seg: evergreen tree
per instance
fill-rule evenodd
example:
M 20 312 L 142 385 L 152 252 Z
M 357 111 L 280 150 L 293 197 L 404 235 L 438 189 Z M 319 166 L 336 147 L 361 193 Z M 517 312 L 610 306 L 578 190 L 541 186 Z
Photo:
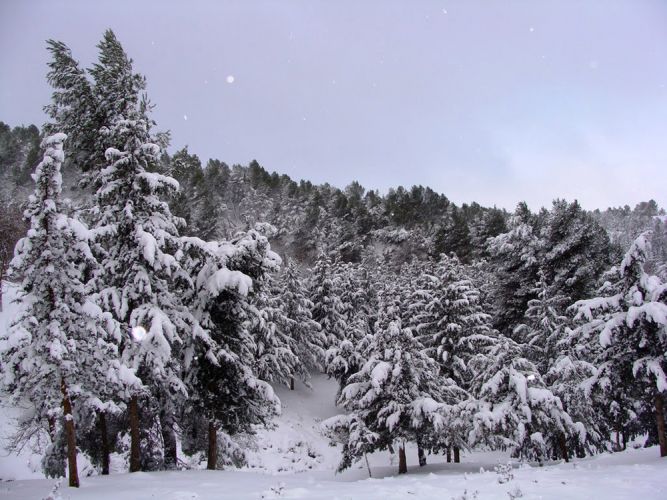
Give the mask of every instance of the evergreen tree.
M 128 119 L 119 119 L 106 134 L 110 143 L 119 145 L 120 149 L 107 148 L 108 166 L 100 172 L 97 181 L 99 187 L 95 196 L 97 225 L 94 229 L 101 268 L 94 281 L 101 307 L 112 314 L 126 333 L 119 339 L 118 346 L 124 360 L 134 367 L 147 388 L 160 404 L 165 447 L 165 463 L 169 468 L 176 464 L 173 413 L 178 399 L 186 394 L 180 375 L 177 351 L 185 336 L 192 330 L 194 321 L 180 299 L 182 292 L 191 286 L 188 274 L 181 268 L 175 256 L 179 249 L 179 219 L 173 217 L 164 199 L 179 187 L 174 179 L 148 170 L 157 162 L 160 149 L 156 144 L 150 143 L 149 126 L 142 113 L 135 110 Z M 131 471 L 140 470 L 139 398 L 147 393 L 135 392 L 130 396 L 129 405 L 132 444 Z M 137 342 L 129 335 L 130 331 L 141 333 Z
M 529 358 L 536 363 L 541 373 L 545 373 L 552 368 L 559 356 L 559 343 L 564 337 L 568 319 L 563 313 L 570 298 L 557 293 L 548 283 L 544 273 L 540 271 L 538 280 L 532 292 L 537 297 L 529 301 L 525 315 L 526 323 L 517 326 L 515 330 L 515 336 L 529 347 Z
M 51 103 L 44 108 L 50 120 L 44 127 L 44 133 L 49 134 L 60 130 L 68 135 L 68 150 L 72 152 L 69 156 L 68 160 L 76 170 L 87 171 L 94 165 L 98 166 L 102 160 L 101 152 L 96 149 L 96 142 L 99 130 L 96 113 L 96 102 L 91 83 L 88 79 L 85 72 L 73 57 L 70 49 L 62 42 L 48 39 L 47 47 L 53 59 L 49 62 L 48 82 L 53 88 Z
M 653 406 L 661 456 L 667 456 L 667 439 L 665 435 L 665 419 L 664 400 L 667 389 L 667 301 L 667 286 L 658 277 L 648 275 L 643 267 L 647 257 L 649 232 L 638 237 L 625 255 L 617 272 L 617 282 L 612 294 L 580 301 L 575 304 L 578 318 L 587 321 L 581 328 L 599 333 L 599 342 L 603 348 L 601 369 L 608 373 L 610 386 L 619 396 L 620 410 L 627 412 L 627 400 L 646 399 L 646 403 Z
M 503 333 L 511 334 L 514 328 L 521 322 L 529 300 L 534 299 L 533 290 L 540 266 L 540 255 L 542 244 L 539 238 L 536 218 L 530 211 L 525 203 L 520 203 L 509 221 L 509 231 L 487 240 L 488 251 L 491 256 L 490 262 L 496 271 L 496 287 L 493 291 L 496 313 L 494 317 L 495 327 Z
M 310 287 L 310 296 L 314 305 L 312 314 L 313 320 L 320 324 L 323 333 L 326 337 L 326 348 L 337 346 L 345 337 L 345 307 L 340 298 L 340 291 L 335 275 L 332 270 L 331 260 L 324 254 L 320 254 L 315 266 Z
M 589 297 L 595 290 L 598 278 L 609 267 L 610 246 L 609 239 L 603 228 L 596 223 L 591 216 L 585 213 L 577 202 L 569 203 L 563 200 L 555 200 L 543 226 L 542 235 L 545 254 L 541 259 L 541 268 L 547 280 L 554 289 L 554 293 L 566 296 L 574 301 Z
M 422 347 L 414 338 L 409 330 L 402 328 L 399 320 L 390 322 L 386 328 L 378 331 L 368 347 L 369 358 L 360 371 L 351 376 L 339 399 L 339 404 L 350 413 L 345 416 L 335 417 L 324 423 L 329 435 L 344 441 L 343 456 L 339 470 L 349 467 L 365 453 L 388 448 L 397 443 L 399 448 L 399 473 L 406 473 L 405 441 L 416 441 L 420 434 L 434 435 L 446 426 L 446 406 L 457 400 L 459 389 L 448 380 L 438 377 L 434 361 L 422 352 Z
M 36 188 L 25 214 L 31 224 L 27 236 L 18 242 L 11 272 L 24 278 L 21 284 L 23 310 L 12 327 L 7 349 L 1 352 L 4 381 L 14 400 L 29 400 L 35 407 L 30 424 L 39 427 L 44 418 L 52 424 L 54 440 L 61 436 L 66 442 L 70 486 L 78 487 L 76 428 L 73 401 L 103 409 L 114 402 L 105 399 L 110 390 L 104 391 L 102 385 L 117 383 L 137 384 L 130 370 L 117 363 L 114 339 L 118 332 L 113 320 L 90 301 L 85 284 L 85 275 L 94 264 L 88 241 L 88 231 L 80 222 L 67 216 L 65 203 L 61 198 L 61 167 L 64 157 L 62 145 L 66 134 L 57 133 L 44 139 L 45 154 L 34 175 Z
M 496 448 L 509 449 L 517 458 L 542 461 L 557 455 L 558 451 L 564 455 L 564 443 L 569 439 L 586 435 L 582 424 L 573 422 L 569 414 L 564 410 L 561 400 L 548 389 L 536 366 L 522 355 L 521 346 L 509 338 L 499 336 L 487 356 L 475 358 L 470 364 L 474 374 L 472 386 L 477 401 L 461 405 L 464 415 L 468 412 L 472 413 L 473 427 L 469 436 L 470 445 L 484 443 Z
M 291 351 L 296 355 L 298 362 L 294 368 L 296 376 L 300 378 L 304 383 L 308 383 L 311 370 L 323 370 L 324 348 L 326 344 L 326 338 L 319 324 L 311 318 L 314 305 L 307 297 L 307 289 L 299 275 L 293 261 L 289 261 L 280 276 L 279 289 L 282 296 L 282 304 L 285 322 L 284 327 L 289 339 Z M 294 389 L 293 378 L 290 382 L 290 387 Z
M 189 419 L 194 424 L 185 429 L 187 442 L 193 443 L 198 421 L 193 415 L 204 417 L 207 438 L 198 442 L 207 443 L 208 469 L 217 469 L 220 443 L 228 450 L 232 445 L 231 436 L 240 432 L 251 432 L 254 424 L 266 423 L 279 407 L 279 402 L 269 384 L 259 379 L 254 370 L 256 364 L 257 340 L 248 327 L 252 323 L 247 315 L 255 312 L 247 303 L 254 286 L 254 277 L 259 277 L 266 273 L 266 266 L 274 267 L 277 257 L 270 249 L 265 237 L 252 231 L 233 242 L 204 242 L 196 238 L 184 238 L 184 264 L 193 277 L 195 287 L 185 298 L 203 329 L 186 339 L 183 362 L 192 410 Z

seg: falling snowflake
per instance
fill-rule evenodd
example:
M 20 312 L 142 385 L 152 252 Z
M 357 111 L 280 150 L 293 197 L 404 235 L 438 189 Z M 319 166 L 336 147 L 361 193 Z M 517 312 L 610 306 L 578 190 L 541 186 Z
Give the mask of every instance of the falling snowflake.
M 529 30 L 531 33 L 535 31 L 534 27 L 530 27 Z
M 442 8 L 444 9 L 442 9 L 443 14 L 447 14 L 448 13 L 447 9 Z
M 184 114 L 183 117 L 183 118 L 186 122 L 188 119 L 187 115 Z
M 226 82 L 229 84 L 230 84 L 234 83 L 235 79 L 236 78 L 232 75 L 228 75 L 226 78 Z
M 136 326 L 132 328 L 131 333 L 134 340 L 141 342 L 145 337 L 147 333 L 144 327 L 140 326 Z

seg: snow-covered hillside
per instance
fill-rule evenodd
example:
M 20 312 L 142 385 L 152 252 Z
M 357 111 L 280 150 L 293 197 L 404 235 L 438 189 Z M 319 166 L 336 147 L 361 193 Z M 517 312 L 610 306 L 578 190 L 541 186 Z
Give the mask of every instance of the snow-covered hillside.
M 61 486 L 60 496 L 70 499 L 184 499 L 339 498 L 389 499 L 396 498 L 478 499 L 506 498 L 557 498 L 588 499 L 595 495 L 609 500 L 639 497 L 643 500 L 667 498 L 667 460 L 659 458 L 657 449 L 630 449 L 624 453 L 608 454 L 569 463 L 558 463 L 542 467 L 515 464 L 511 472 L 497 473 L 493 468 L 509 462 L 509 456 L 498 452 L 477 452 L 463 455 L 461 464 L 446 464 L 443 456 L 428 456 L 428 466 L 418 467 L 416 449 L 408 446 L 408 475 L 396 476 L 397 458 L 385 451 L 368 456 L 372 478 L 364 461 L 340 474 L 334 472 L 340 458 L 340 447 L 332 447 L 319 431 L 319 422 L 340 412 L 334 404 L 337 382 L 320 375 L 312 379 L 312 390 L 297 382 L 294 392 L 282 386 L 274 388 L 282 403 L 282 415 L 276 420 L 274 428 L 261 431 L 247 445 L 248 467 L 242 470 L 117 473 L 107 476 L 82 477 L 82 487 L 78 490 Z M 43 498 L 50 493 L 57 481 L 44 478 L 40 470 L 40 456 L 25 448 L 18 456 L 9 453 L 6 448 L 20 410 L 3 404 L 0 410 L 0 498 L 14 499 Z M 11 301 L 16 290 L 9 288 L 4 300 L 5 308 L 0 317 L 0 328 L 5 329 L 16 311 Z M 85 457 L 79 454 L 80 468 L 88 470 Z

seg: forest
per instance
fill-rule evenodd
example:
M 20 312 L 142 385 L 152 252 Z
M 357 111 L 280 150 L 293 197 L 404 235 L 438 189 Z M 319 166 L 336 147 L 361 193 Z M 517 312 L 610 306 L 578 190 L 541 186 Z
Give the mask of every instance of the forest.
M 379 449 L 398 453 L 398 473 L 407 473 L 405 443 L 416 444 L 421 466 L 429 453 L 442 453 L 453 462 L 475 449 L 507 450 L 519 460 L 542 463 L 622 450 L 639 435 L 666 457 L 667 339 L 667 215 L 652 199 L 637 205 L 585 211 L 576 200 L 555 199 L 550 207 L 533 210 L 520 201 L 513 212 L 472 202 L 458 205 L 426 186 L 400 187 L 382 193 L 353 182 L 343 189 L 269 172 L 256 161 L 231 166 L 216 158 L 204 162 L 186 147 L 169 154 L 170 135 L 153 120 L 146 82 L 111 29 L 98 42 L 98 61 L 84 69 L 64 42 L 48 40 L 51 101 L 44 106 L 49 119 L 41 127 L 0 124 L 0 278 L 17 286 L 21 312 L 0 340 L 0 381 L 9 401 L 29 405 L 11 444 L 17 450 L 42 436 L 47 442 L 41 465 L 47 477 L 68 477 L 70 487 L 80 486 L 76 454 L 85 454 L 102 475 L 109 474 L 112 453 L 125 457 L 128 472 L 182 469 L 184 455 L 197 457 L 209 469 L 241 466 L 246 462 L 241 437 L 271 425 L 282 405 L 272 386 L 305 383 L 321 372 L 337 382 L 339 415 L 322 421 L 322 433 L 343 448 L 338 470 L 347 469 Z

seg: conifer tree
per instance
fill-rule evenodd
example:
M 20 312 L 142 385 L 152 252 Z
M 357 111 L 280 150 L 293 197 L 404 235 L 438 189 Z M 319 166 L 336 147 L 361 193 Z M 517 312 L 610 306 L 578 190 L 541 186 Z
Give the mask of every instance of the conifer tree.
M 528 301 L 534 297 L 533 291 L 540 265 L 540 254 L 542 247 L 537 228 L 536 218 L 530 211 L 525 203 L 520 203 L 509 220 L 507 232 L 487 240 L 487 249 L 491 256 L 490 261 L 496 270 L 496 285 L 493 291 L 496 313 L 493 324 L 504 334 L 511 334 L 513 330 L 521 321 L 526 310 Z
M 279 401 L 268 383 L 259 379 L 254 370 L 256 363 L 256 338 L 248 327 L 252 323 L 247 315 L 255 312 L 247 303 L 253 290 L 255 277 L 261 277 L 266 271 L 267 264 L 273 268 L 278 258 L 271 250 L 265 237 L 252 231 L 233 242 L 205 242 L 196 238 L 184 238 L 184 265 L 192 275 L 196 287 L 185 297 L 202 329 L 187 338 L 183 351 L 183 364 L 193 412 L 200 413 L 206 420 L 208 469 L 218 468 L 218 437 L 222 437 L 224 443 L 231 447 L 230 436 L 240 432 L 251 432 L 254 424 L 265 423 L 279 408 Z
M 80 222 L 66 215 L 66 204 L 61 198 L 61 167 L 64 157 L 62 145 L 66 134 L 57 133 L 46 138 L 43 143 L 46 152 L 34 175 L 36 185 L 35 194 L 31 196 L 26 214 L 30 221 L 30 228 L 26 237 L 18 242 L 11 272 L 23 278 L 21 285 L 23 310 L 11 329 L 8 349 L 1 353 L 4 381 L 15 399 L 30 400 L 35 406 L 31 424 L 39 426 L 42 419 L 52 422 L 63 422 L 54 430 L 57 437 L 63 431 L 66 442 L 70 486 L 78 487 L 76 428 L 73 401 L 101 409 L 114 402 L 106 399 L 110 391 L 100 385 L 119 383 L 137 383 L 131 371 L 117 363 L 117 355 L 113 341 L 118 332 L 112 318 L 91 302 L 85 284 L 85 275 L 95 263 L 88 245 L 88 231 Z
M 297 357 L 298 362 L 294 368 L 295 376 L 299 377 L 304 383 L 308 383 L 311 370 L 323 370 L 324 348 L 326 344 L 326 337 L 322 331 L 320 324 L 311 318 L 314 305 L 307 297 L 307 290 L 302 279 L 298 275 L 296 267 L 293 261 L 289 261 L 280 276 L 279 287 L 282 298 L 282 305 L 285 322 L 283 326 L 288 336 L 291 350 Z M 290 387 L 294 389 L 294 378 L 290 382 Z
M 658 277 L 648 275 L 643 267 L 647 258 L 649 233 L 643 233 L 633 243 L 616 271 L 618 282 L 610 288 L 616 293 L 576 302 L 574 307 L 577 311 L 577 318 L 586 322 L 580 329 L 599 333 L 599 342 L 603 349 L 601 369 L 609 375 L 609 385 L 622 397 L 630 399 L 645 399 L 648 404 L 653 406 L 661 456 L 667 456 L 667 440 L 665 430 L 665 418 L 664 401 L 667 388 L 667 287 Z
M 399 445 L 399 473 L 406 473 L 405 441 L 416 441 L 419 434 L 435 434 L 445 427 L 445 413 L 448 405 L 456 401 L 459 390 L 449 381 L 436 375 L 437 371 L 434 361 L 423 353 L 421 346 L 414 338 L 409 330 L 401 327 L 400 320 L 389 322 L 386 328 L 379 330 L 368 347 L 368 360 L 359 371 L 350 377 L 339 398 L 339 403 L 350 414 L 329 419 L 324 425 L 329 435 L 344 442 L 343 457 L 338 470 L 346 469 L 364 453 Z
M 340 298 L 340 290 L 335 275 L 332 270 L 331 260 L 323 253 L 318 258 L 313 273 L 312 281 L 310 287 L 310 297 L 314 305 L 312 314 L 313 320 L 320 324 L 323 333 L 326 337 L 326 348 L 337 346 L 345 337 L 345 307 Z
M 128 119 L 120 119 L 106 132 L 111 142 L 118 145 L 120 149 L 108 148 L 106 153 L 109 164 L 97 177 L 99 187 L 95 196 L 97 225 L 94 230 L 102 268 L 94 280 L 101 307 L 112 313 L 125 332 L 117 345 L 125 361 L 136 369 L 143 382 L 160 402 L 163 431 L 166 446 L 165 461 L 167 466 L 175 466 L 175 446 L 173 413 L 177 398 L 186 394 L 180 375 L 178 357 L 175 352 L 195 323 L 180 300 L 181 292 L 191 286 L 188 274 L 181 268 L 175 256 L 179 248 L 178 219 L 173 217 L 164 199 L 179 186 L 174 179 L 148 170 L 156 163 L 160 147 L 150 142 L 147 120 L 135 110 Z M 138 406 L 143 393 L 135 392 L 130 398 L 129 403 L 132 442 L 131 471 L 140 470 Z M 137 342 L 129 335 L 131 331 L 146 331 Z
M 509 338 L 499 335 L 486 356 L 474 358 L 471 362 L 471 369 L 474 375 L 471 386 L 477 401 L 465 403 L 461 406 L 464 414 L 472 408 L 473 426 L 469 436 L 470 445 L 483 443 L 499 448 L 508 449 L 516 456 L 522 459 L 543 461 L 556 455 L 558 450 L 562 451 L 563 439 L 583 437 L 585 430 L 580 423 L 575 423 L 563 407 L 561 400 L 548 389 L 536 366 L 523 356 L 521 346 Z
M 51 120 L 43 127 L 46 135 L 59 131 L 65 133 L 68 138 L 68 149 L 70 153 L 66 161 L 72 164 L 77 170 L 86 171 L 102 156 L 95 146 L 99 126 L 97 122 L 96 107 L 92 86 L 84 71 L 73 57 L 69 47 L 62 42 L 51 40 L 47 40 L 47 47 L 52 56 L 49 66 L 47 80 L 53 88 L 51 103 L 43 108 Z

